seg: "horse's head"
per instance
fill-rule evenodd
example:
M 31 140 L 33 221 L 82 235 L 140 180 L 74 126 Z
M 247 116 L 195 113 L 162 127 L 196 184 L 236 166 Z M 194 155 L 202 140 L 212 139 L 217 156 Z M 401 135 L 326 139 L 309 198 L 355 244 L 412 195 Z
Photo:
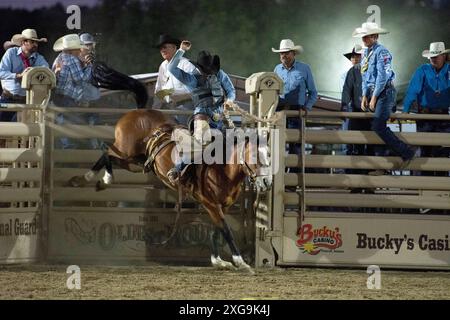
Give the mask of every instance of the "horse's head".
M 252 143 L 248 143 L 247 145 L 244 164 L 244 170 L 247 176 L 249 176 L 251 182 L 255 185 L 257 190 L 261 192 L 265 192 L 271 189 L 273 182 L 273 172 L 272 167 L 269 156 L 269 150 L 267 145 L 253 145 Z

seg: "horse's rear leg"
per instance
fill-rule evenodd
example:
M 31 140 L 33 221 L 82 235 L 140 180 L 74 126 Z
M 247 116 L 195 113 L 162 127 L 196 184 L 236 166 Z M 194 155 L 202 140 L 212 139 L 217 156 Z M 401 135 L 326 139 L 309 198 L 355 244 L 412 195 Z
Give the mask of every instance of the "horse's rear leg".
M 107 185 L 111 185 L 112 184 L 114 179 L 113 178 L 112 163 L 111 158 L 113 158 L 114 157 L 106 153 L 104 153 L 103 166 L 102 163 L 94 165 L 94 166 L 91 170 L 91 171 L 96 172 L 95 177 L 104 165 L 105 169 L 105 173 L 102 179 L 97 181 L 96 186 L 96 191 L 100 191 L 106 189 Z
M 231 230 L 225 219 L 224 213 L 221 206 L 217 205 L 218 206 L 205 206 L 209 212 L 210 215 L 216 227 L 214 231 L 211 236 L 212 250 L 211 261 L 213 266 L 221 268 L 230 268 L 230 263 L 222 260 L 218 253 L 218 245 L 219 231 L 227 243 L 231 251 L 234 265 L 240 270 L 244 270 L 253 273 L 252 268 L 246 263 L 242 257 L 236 244 Z
M 106 167 L 105 175 L 103 178 L 103 182 L 106 184 L 111 184 L 113 179 L 112 178 L 112 168 L 110 156 L 105 152 L 101 156 L 90 170 L 81 176 L 74 176 L 69 180 L 69 184 L 74 187 L 81 187 L 85 186 L 88 182 L 92 181 L 98 174 L 100 170 Z

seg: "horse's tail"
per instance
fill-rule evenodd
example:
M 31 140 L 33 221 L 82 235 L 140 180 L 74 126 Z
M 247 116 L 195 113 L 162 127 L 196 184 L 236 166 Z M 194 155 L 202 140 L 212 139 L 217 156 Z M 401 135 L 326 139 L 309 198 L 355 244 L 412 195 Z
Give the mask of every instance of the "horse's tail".
M 144 85 L 139 81 L 133 78 L 119 72 L 109 67 L 103 62 L 95 62 L 93 66 L 92 72 L 92 76 L 93 80 L 95 86 L 112 90 L 128 90 L 134 92 L 137 105 L 137 108 L 145 108 L 148 101 L 148 94 L 146 89 Z

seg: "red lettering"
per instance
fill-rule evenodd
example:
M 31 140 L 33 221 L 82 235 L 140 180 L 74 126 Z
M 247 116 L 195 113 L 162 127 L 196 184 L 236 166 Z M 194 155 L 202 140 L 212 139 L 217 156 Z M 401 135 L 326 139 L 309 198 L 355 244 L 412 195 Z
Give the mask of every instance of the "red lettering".
M 314 236 L 313 232 L 311 232 L 312 226 L 311 224 L 305 224 L 299 230 L 297 234 L 298 234 L 299 238 L 297 241 L 297 245 L 300 246 L 311 241 L 312 240 Z

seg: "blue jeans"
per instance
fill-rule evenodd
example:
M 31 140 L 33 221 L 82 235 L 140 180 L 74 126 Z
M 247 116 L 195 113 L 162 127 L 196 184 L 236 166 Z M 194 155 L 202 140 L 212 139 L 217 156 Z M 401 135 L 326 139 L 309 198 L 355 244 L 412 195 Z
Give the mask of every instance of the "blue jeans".
M 17 112 L 5 111 L 0 111 L 0 121 L 3 122 L 16 122 L 17 120 Z M 16 102 L 11 100 L 3 97 L 0 97 L 0 103 L 4 104 L 7 103 L 18 103 Z M 2 109 L 1 107 L 0 110 Z
M 214 114 L 224 115 L 223 114 L 223 109 L 224 111 L 223 105 L 220 105 L 220 106 L 212 108 L 198 107 L 195 108 L 193 114 L 194 116 L 198 114 L 203 114 L 207 115 L 209 119 L 208 122 L 211 129 L 215 129 L 222 130 L 223 128 L 223 120 L 221 119 L 217 121 L 214 121 L 213 118 Z
M 392 85 L 388 85 L 378 97 L 376 105 L 375 116 L 372 122 L 372 130 L 385 142 L 386 146 L 396 153 L 404 160 L 410 160 L 414 155 L 414 151 L 405 143 L 398 138 L 390 129 L 386 124 L 389 119 L 392 111 L 395 106 L 396 90 Z M 384 152 L 379 149 L 381 148 L 376 148 L 375 155 L 384 155 Z M 368 97 L 369 101 L 372 97 Z
M 297 116 L 297 118 L 287 118 L 287 123 L 286 127 L 289 129 L 301 129 L 301 125 L 300 120 Z M 295 154 L 300 155 L 301 153 L 301 144 L 299 143 L 288 143 L 287 146 L 287 150 L 288 150 L 290 154 Z
M 448 121 L 430 120 L 416 120 L 417 132 L 427 132 L 446 133 L 450 133 L 450 124 Z M 421 146 L 421 157 L 443 157 L 447 158 L 450 156 L 449 149 L 441 146 Z M 422 176 L 448 176 L 448 172 L 444 171 L 423 171 L 419 174 Z M 444 109 L 445 110 L 439 109 L 437 110 L 432 110 L 428 113 L 433 114 L 439 114 L 448 115 L 448 110 Z

